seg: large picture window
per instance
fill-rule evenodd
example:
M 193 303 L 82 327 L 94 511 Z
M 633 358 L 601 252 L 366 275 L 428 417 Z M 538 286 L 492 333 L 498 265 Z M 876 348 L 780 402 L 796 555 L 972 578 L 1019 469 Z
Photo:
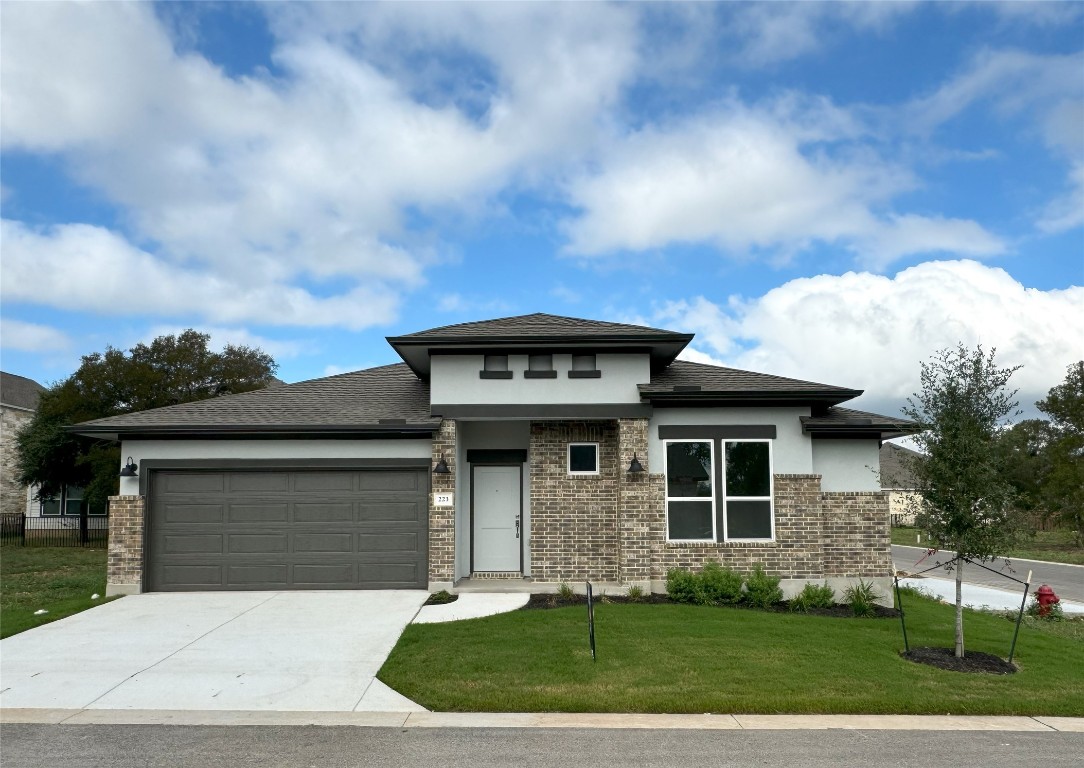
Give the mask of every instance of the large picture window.
M 665 440 L 666 477 L 667 539 L 673 541 L 769 541 L 774 539 L 774 527 L 771 446 L 771 440 L 690 440 Z

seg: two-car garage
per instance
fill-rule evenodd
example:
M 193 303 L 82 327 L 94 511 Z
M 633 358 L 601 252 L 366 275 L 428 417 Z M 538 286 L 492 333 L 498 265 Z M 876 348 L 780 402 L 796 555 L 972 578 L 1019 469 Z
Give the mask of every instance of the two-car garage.
M 148 471 L 144 564 L 145 590 L 156 591 L 352 589 L 427 588 L 428 513 L 428 470 L 414 466 L 399 468 L 228 469 L 161 468 Z

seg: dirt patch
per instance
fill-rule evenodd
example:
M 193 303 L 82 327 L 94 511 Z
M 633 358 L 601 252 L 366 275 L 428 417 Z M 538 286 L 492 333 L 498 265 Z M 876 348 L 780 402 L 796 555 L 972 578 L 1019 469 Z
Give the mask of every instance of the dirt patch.
M 901 652 L 901 656 L 915 663 L 925 664 L 949 671 L 994 674 L 1014 674 L 1017 670 L 1016 666 L 994 655 L 976 651 L 968 651 L 963 659 L 956 658 L 953 649 L 938 647 L 919 647 L 907 652 Z
M 547 609 L 574 606 L 586 606 L 586 596 L 579 594 L 565 597 L 557 594 L 532 594 L 528 602 L 521 610 Z M 613 596 L 595 596 L 594 604 L 680 604 L 663 594 L 651 594 L 635 599 L 623 595 Z M 841 618 L 855 618 L 852 609 L 846 605 L 836 605 L 830 608 L 812 608 L 805 612 L 808 615 L 827 616 Z M 783 601 L 763 609 L 743 604 L 739 604 L 721 607 L 750 610 L 765 610 L 770 612 L 787 613 L 792 612 L 788 601 Z M 898 618 L 900 612 L 896 609 L 877 605 L 873 607 L 874 614 L 868 618 Z

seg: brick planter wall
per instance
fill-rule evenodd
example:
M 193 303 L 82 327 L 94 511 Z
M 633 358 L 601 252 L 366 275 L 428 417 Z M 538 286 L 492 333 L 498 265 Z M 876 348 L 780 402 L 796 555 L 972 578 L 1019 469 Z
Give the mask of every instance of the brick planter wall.
M 145 505 L 145 497 L 137 495 L 109 496 L 109 537 L 107 567 L 107 595 L 128 594 L 139 594 L 142 590 Z
M 589 580 L 614 582 L 618 580 L 619 547 L 617 525 L 618 491 L 618 429 L 615 421 L 532 422 L 528 457 L 531 475 L 531 573 L 534 580 L 551 582 Z M 599 476 L 570 476 L 567 471 L 567 447 L 570 442 L 599 442 Z
M 454 579 L 455 541 L 455 507 L 437 507 L 433 505 L 433 493 L 454 493 L 456 489 L 456 453 L 457 433 L 455 420 L 443 420 L 440 429 L 433 437 L 430 467 L 434 466 L 442 456 L 451 470 L 450 474 L 431 474 L 431 493 L 429 501 L 429 532 L 428 577 L 430 583 L 450 586 Z M 466 501 L 457 499 L 457 503 L 461 505 Z

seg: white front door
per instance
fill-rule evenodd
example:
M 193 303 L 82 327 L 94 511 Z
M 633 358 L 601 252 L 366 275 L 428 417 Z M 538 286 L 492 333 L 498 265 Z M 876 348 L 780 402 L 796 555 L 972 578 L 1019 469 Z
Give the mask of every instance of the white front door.
M 472 483 L 473 547 L 472 570 L 476 572 L 520 572 L 522 567 L 521 558 L 521 508 L 522 502 L 521 467 L 517 465 L 505 466 L 483 466 L 472 467 Z

